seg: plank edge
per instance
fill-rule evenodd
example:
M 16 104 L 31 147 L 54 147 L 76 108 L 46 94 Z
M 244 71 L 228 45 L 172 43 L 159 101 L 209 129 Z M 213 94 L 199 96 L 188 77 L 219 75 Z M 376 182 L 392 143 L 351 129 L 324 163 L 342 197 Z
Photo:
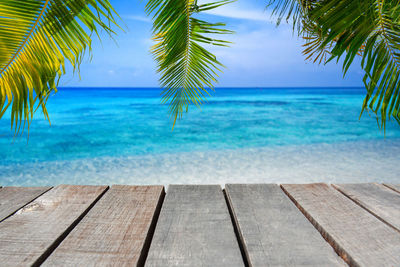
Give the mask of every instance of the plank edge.
M 29 204 L 34 201 L 41 196 L 49 191 L 54 187 L 52 186 L 45 186 L 43 187 L 42 187 L 44 191 L 29 200 L 24 204 L 23 204 L 17 208 L 15 210 L 5 217 L 1 219 L 0 218 L 0 223 L 7 219 Z M 3 189 L 8 187 L 0 187 Z
M 137 266 L 145 266 L 145 263 L 148 255 L 155 230 L 160 214 L 162 206 L 163 205 L 166 193 L 165 188 L 163 185 L 161 190 L 158 202 L 156 206 L 156 208 L 153 214 L 153 217 L 151 222 L 145 239 L 144 244 L 141 250 L 140 255 L 138 259 Z
M 310 222 L 317 230 L 328 244 L 330 244 L 339 257 L 340 257 L 350 266 L 358 266 L 356 262 L 346 250 L 338 244 L 330 234 L 311 216 L 310 213 L 305 210 L 300 204 L 286 189 L 284 184 L 281 184 L 280 186 L 284 192 L 295 205 Z
M 244 266 L 252 266 L 251 263 L 249 253 L 245 243 L 243 235 L 235 212 L 231 198 L 229 194 L 229 184 L 227 184 L 223 190 L 222 188 L 222 190 L 226 203 L 230 217 L 236 239 L 238 243 L 241 254 L 243 260 Z
M 397 193 L 400 193 L 400 191 L 396 188 L 391 185 L 392 184 L 383 183 L 382 185 L 392 190 Z
M 106 185 L 104 189 L 96 198 L 88 207 L 88 208 L 83 211 L 76 220 L 72 222 L 70 226 L 60 235 L 55 239 L 51 245 L 47 247 L 41 256 L 36 259 L 32 266 L 40 266 L 54 251 L 68 235 L 79 223 L 95 205 L 104 195 L 109 189 L 111 187 L 107 186 Z
M 383 223 L 387 225 L 393 229 L 400 233 L 400 229 L 398 229 L 393 225 L 385 220 L 385 219 L 381 217 L 377 214 L 364 205 L 363 203 L 356 198 L 352 198 L 350 194 L 346 193 L 341 187 L 340 189 L 340 184 L 331 184 L 332 187 L 349 199 L 372 215 L 378 219 Z M 375 186 L 379 186 L 379 184 L 374 184 Z

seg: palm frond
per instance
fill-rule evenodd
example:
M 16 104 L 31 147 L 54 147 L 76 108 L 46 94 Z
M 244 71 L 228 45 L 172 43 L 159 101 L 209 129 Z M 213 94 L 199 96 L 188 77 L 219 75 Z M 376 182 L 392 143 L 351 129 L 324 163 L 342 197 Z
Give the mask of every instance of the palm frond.
M 283 19 L 287 22 L 293 24 L 293 29 L 298 31 L 299 36 L 303 31 L 303 23 L 307 18 L 309 10 L 313 8 L 318 0 L 269 0 L 267 4 L 268 8 L 272 7 L 272 15 L 277 17 L 277 25 L 279 25 Z
M 97 33 L 98 29 L 102 29 L 112 35 L 111 24 L 117 25 L 114 18 L 116 14 L 108 0 L 17 0 L 1 0 L 0 5 L 0 119 L 11 106 L 11 126 L 17 133 L 21 126 L 29 128 L 33 115 L 37 109 L 41 108 L 45 117 L 50 119 L 46 108 L 46 101 L 52 92 L 56 92 L 58 80 L 65 71 L 65 58 L 77 69 L 86 50 L 91 50 L 91 33 Z
M 302 37 L 305 42 L 303 45 L 304 49 L 303 54 L 306 58 L 306 60 L 309 60 L 319 64 L 323 63 L 325 64 L 331 55 L 331 50 L 333 46 L 334 40 L 327 44 L 324 44 L 325 39 L 317 23 L 314 22 L 307 19 L 307 23 L 304 19 L 303 24 Z
M 362 68 L 366 71 L 363 80 L 367 90 L 361 113 L 365 110 L 372 110 L 376 115 L 381 127 L 385 128 L 386 121 L 392 117 L 399 121 L 400 117 L 399 107 L 400 95 L 399 91 L 400 85 L 400 1 L 369 0 L 359 1 L 348 1 L 331 0 L 322 2 L 310 13 L 310 18 L 318 23 L 322 30 L 325 40 L 322 47 L 331 41 L 335 41 L 331 51 L 332 55 L 330 59 L 338 59 L 344 54 L 343 69 L 345 74 L 357 55 L 362 54 Z
M 272 0 L 281 12 L 287 12 L 288 7 L 283 4 L 289 2 L 296 6 L 293 10 L 301 10 L 301 31 L 306 38 L 305 53 L 308 57 L 330 55 L 326 62 L 334 59 L 338 60 L 344 55 L 343 69 L 345 75 L 357 55 L 362 57 L 361 66 L 366 71 L 363 79 L 367 92 L 362 108 L 361 114 L 366 110 L 370 110 L 375 113 L 381 127 L 385 128 L 385 123 L 392 117 L 400 123 L 400 13 L 400 0 L 324 0 L 318 1 L 314 0 Z M 310 3 L 306 9 L 298 7 L 304 7 L 305 1 Z
M 283 18 L 287 22 L 293 24 L 293 30 L 297 32 L 298 36 L 302 38 L 305 42 L 303 45 L 304 48 L 303 53 L 306 59 L 318 64 L 325 63 L 330 56 L 330 50 L 332 47 L 332 42 L 328 45 L 323 45 L 324 41 L 324 37 L 321 33 L 318 23 L 309 19 L 309 15 L 312 9 L 318 4 L 316 0 L 270 0 L 267 5 L 267 7 L 273 7 L 272 14 L 273 15 L 277 16 L 277 25 L 279 26 Z
M 146 6 L 146 11 L 149 15 L 153 15 L 153 27 L 154 39 L 156 43 L 151 50 L 158 64 L 158 70 L 161 74 L 160 82 L 164 89 L 162 93 L 163 97 L 163 103 L 169 102 L 170 106 L 170 112 L 175 124 L 177 119 L 181 117 L 183 112 L 188 110 L 189 105 L 193 103 L 198 106 L 203 102 L 208 94 L 207 87 L 213 88 L 213 84 L 216 80 L 217 73 L 223 65 L 216 58 L 213 54 L 204 48 L 201 44 L 223 46 L 227 46 L 229 42 L 214 38 L 215 35 L 233 33 L 221 27 L 226 25 L 222 23 L 210 23 L 194 17 L 197 13 L 216 8 L 231 2 L 230 0 L 224 0 L 201 5 L 197 5 L 197 1 L 191 0 L 150 0 Z

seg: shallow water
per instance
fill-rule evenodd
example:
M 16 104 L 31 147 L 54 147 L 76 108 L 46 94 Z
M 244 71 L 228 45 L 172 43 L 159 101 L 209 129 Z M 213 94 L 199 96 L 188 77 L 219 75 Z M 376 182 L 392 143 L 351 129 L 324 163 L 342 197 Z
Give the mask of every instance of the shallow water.
M 24 137 L 12 142 L 12 133 L 9 129 L 9 115 L 0 121 L 0 184 L 5 185 L 38 185 L 68 183 L 75 184 L 110 184 L 117 183 L 144 184 L 254 182 L 358 182 L 373 181 L 400 182 L 399 154 L 400 150 L 400 126 L 393 123 L 387 126 L 386 139 L 378 128 L 375 119 L 366 115 L 358 120 L 364 92 L 364 88 L 219 88 L 200 110 L 192 107 L 172 132 L 172 123 L 168 115 L 168 107 L 160 104 L 160 89 L 147 89 L 105 88 L 99 89 L 65 88 L 49 99 L 48 108 L 51 116 L 52 126 L 37 115 L 31 127 L 29 144 Z

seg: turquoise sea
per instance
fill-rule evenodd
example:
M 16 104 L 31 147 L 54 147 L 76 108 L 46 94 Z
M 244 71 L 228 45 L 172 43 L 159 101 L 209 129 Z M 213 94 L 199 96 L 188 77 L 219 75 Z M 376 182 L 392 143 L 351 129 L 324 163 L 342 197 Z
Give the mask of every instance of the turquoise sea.
M 49 98 L 48 108 L 51 118 L 51 127 L 39 112 L 32 123 L 28 142 L 26 134 L 14 140 L 10 125 L 10 117 L 8 113 L 0 122 L 0 185 L 37 185 L 67 183 L 80 184 L 107 184 L 120 183 L 141 184 L 250 182 L 375 181 L 400 182 L 400 155 L 400 126 L 393 122 L 388 124 L 385 135 L 377 126 L 376 118 L 365 113 L 359 121 L 360 110 L 365 92 L 365 88 L 218 88 L 200 109 L 193 106 L 173 130 L 167 106 L 160 103 L 160 89 L 152 88 L 60 88 L 58 93 Z

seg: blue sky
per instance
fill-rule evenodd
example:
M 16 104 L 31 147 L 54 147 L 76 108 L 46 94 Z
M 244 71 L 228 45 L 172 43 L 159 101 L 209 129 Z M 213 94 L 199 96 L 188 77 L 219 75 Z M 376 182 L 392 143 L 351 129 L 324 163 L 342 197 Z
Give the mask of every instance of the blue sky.
M 277 28 L 274 21 L 270 14 L 270 10 L 265 9 L 265 1 L 255 0 L 239 0 L 231 4 L 212 11 L 212 13 L 202 15 L 205 19 L 215 22 L 225 22 L 228 28 L 235 31 L 233 36 L 223 36 L 234 44 L 229 48 L 209 48 L 226 67 L 219 75 L 219 81 L 215 87 L 243 87 L 247 86 L 256 87 L 316 86 L 362 86 L 363 73 L 358 60 L 354 62 L 343 80 L 341 65 L 332 62 L 324 66 L 307 62 L 302 54 L 302 47 L 303 41 L 293 34 L 291 25 L 284 23 Z M 155 63 L 149 51 L 151 44 L 151 21 L 144 12 L 145 1 L 133 0 L 111 0 L 112 4 L 123 19 L 125 32 L 119 31 L 114 41 L 103 35 L 102 42 L 96 39 L 93 40 L 93 57 L 91 61 L 85 60 L 81 67 L 81 79 L 76 75 L 71 75 L 71 68 L 68 68 L 68 74 L 61 79 L 60 86 L 87 87 L 155 87 L 159 86 Z

